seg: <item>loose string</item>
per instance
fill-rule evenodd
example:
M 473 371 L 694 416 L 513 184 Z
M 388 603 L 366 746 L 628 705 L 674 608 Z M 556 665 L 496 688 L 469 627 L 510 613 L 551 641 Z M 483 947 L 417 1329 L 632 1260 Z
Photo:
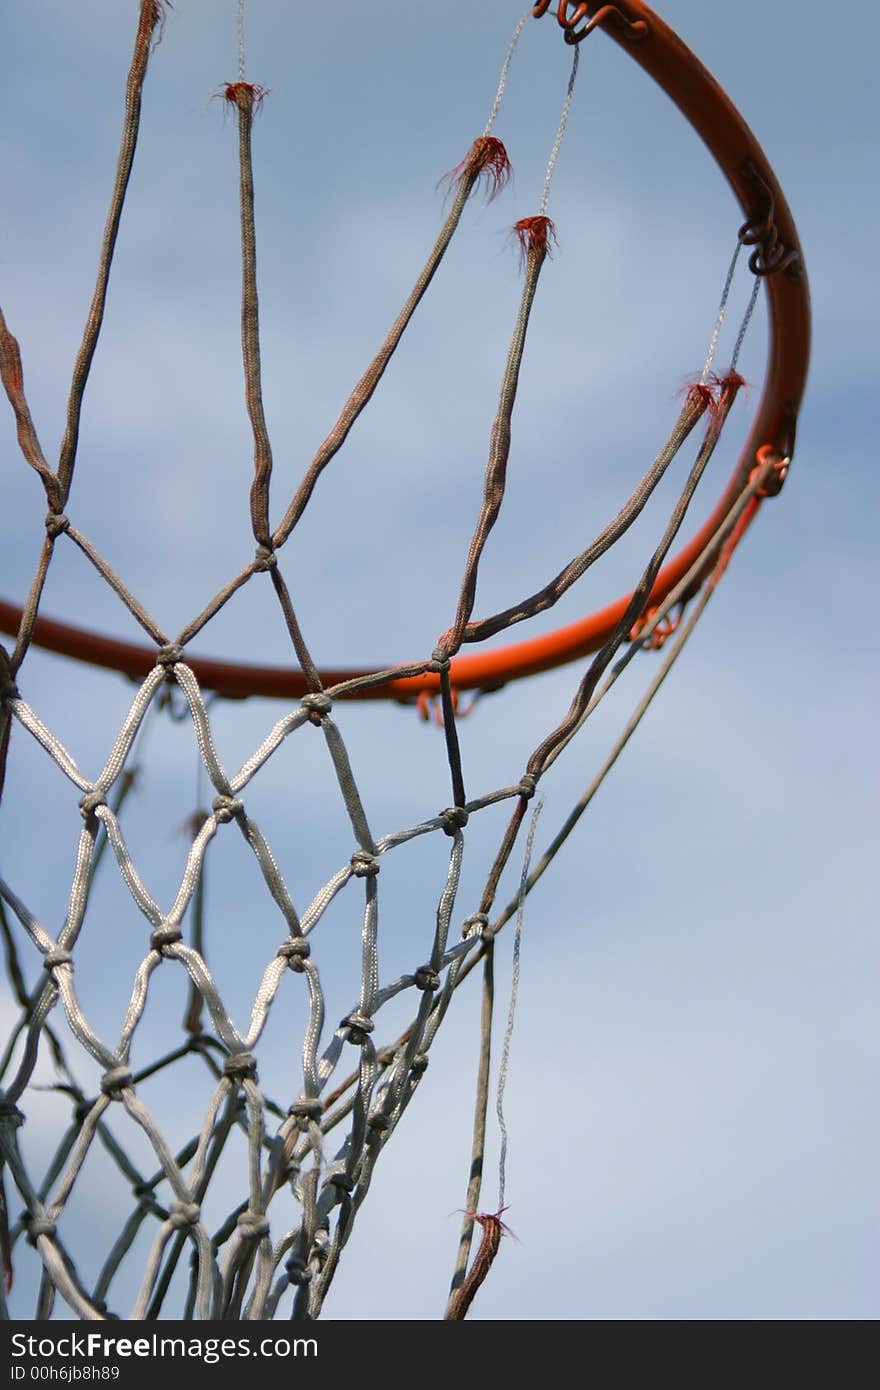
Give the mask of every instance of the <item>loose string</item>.
M 483 134 L 484 138 L 491 133 L 503 99 L 513 55 L 524 26 L 532 12 L 531 5 L 521 16 L 515 27 L 508 46 L 502 66 L 495 96 Z
M 570 111 L 579 64 L 580 49 L 575 45 L 572 65 L 557 133 L 550 155 L 546 172 L 543 192 L 540 208 L 540 215 L 546 216 L 552 182 Z
M 737 263 L 743 244 L 738 240 L 730 263 L 724 284 L 715 322 L 699 384 L 706 386 L 712 369 L 722 328 L 726 314 L 730 293 Z
M 496 1111 L 501 1137 L 499 1164 L 499 1190 L 498 1215 L 504 1210 L 505 1202 L 508 1143 L 508 1131 L 504 1114 L 504 1097 L 509 1071 L 510 1049 L 514 1026 L 520 978 L 521 947 L 525 901 L 534 840 L 537 823 L 544 805 L 542 800 L 535 808 L 531 820 L 526 842 L 514 933 L 511 990 L 507 1022 L 503 1041 L 496 1096 Z
M 236 31 L 238 66 L 238 81 L 242 83 L 245 79 L 245 53 L 244 34 L 245 0 L 237 0 Z
M 756 304 L 760 286 L 760 279 L 755 277 L 748 303 L 735 344 L 731 360 L 731 371 L 735 370 L 743 344 Z
M 700 378 L 700 385 L 705 387 L 709 382 L 723 325 L 726 316 L 730 294 L 742 245 L 738 239 L 726 276 L 704 366 Z M 755 276 L 750 295 L 735 342 L 730 364 L 730 372 L 735 370 L 756 304 L 761 280 Z

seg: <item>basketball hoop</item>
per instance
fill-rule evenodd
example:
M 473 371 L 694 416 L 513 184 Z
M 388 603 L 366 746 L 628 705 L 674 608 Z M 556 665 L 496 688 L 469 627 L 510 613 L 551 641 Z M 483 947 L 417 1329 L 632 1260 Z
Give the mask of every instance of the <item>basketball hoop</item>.
M 411 293 L 279 518 L 271 513 L 279 489 L 262 402 L 251 139 L 254 113 L 268 92 L 246 79 L 240 6 L 238 79 L 219 90 L 238 126 L 245 403 L 255 446 L 249 510 L 255 553 L 179 632 L 166 632 L 77 526 L 73 512 L 81 407 L 103 319 L 113 254 L 138 138 L 141 96 L 164 12 L 161 0 L 139 0 L 119 160 L 92 305 L 75 365 L 59 462 L 47 463 L 27 399 L 19 344 L 0 313 L 0 371 L 23 455 L 45 489 L 47 513 L 39 563 L 28 595 L 0 602 L 0 627 L 16 644 L 0 651 L 0 780 L 20 738 L 34 744 L 77 791 L 69 809 L 79 837 L 67 914 L 60 931 L 46 925 L 28 892 L 0 879 L 0 917 L 17 1020 L 0 1066 L 0 1161 L 25 1213 L 0 1229 L 0 1248 L 10 1279 L 27 1239 L 41 1263 L 37 1316 L 49 1316 L 58 1297 L 79 1318 L 116 1315 L 112 1281 L 140 1229 L 154 1228 L 132 1319 L 159 1317 L 186 1248 L 192 1257 L 183 1315 L 202 1318 L 318 1317 L 383 1150 L 420 1086 L 435 1035 L 473 967 L 484 966 L 484 1014 L 471 1177 L 448 1317 L 463 1317 L 497 1254 L 504 1230 L 504 1159 L 497 1212 L 478 1210 L 486 1127 L 494 939 L 516 917 L 517 952 L 525 900 L 587 808 L 683 647 L 765 499 L 778 495 L 791 463 L 809 353 L 809 299 L 801 248 L 787 202 L 759 144 L 724 92 L 674 32 L 640 0 L 605 5 L 559 0 L 554 12 L 573 61 L 540 204 L 514 226 L 524 256 L 521 295 L 504 367 L 480 506 L 449 627 L 403 661 L 317 666 L 282 572 L 284 548 L 325 472 L 374 394 L 444 256 L 474 189 L 499 192 L 509 171 L 506 149 L 492 132 L 524 16 L 513 35 L 487 125 L 452 173 L 445 220 Z M 707 145 L 742 208 L 735 248 L 702 376 L 688 388 L 667 440 L 619 513 L 537 590 L 486 616 L 474 616 L 481 553 L 503 505 L 514 407 L 533 302 L 554 235 L 547 204 L 585 40 L 602 32 L 660 85 Z M 376 835 L 349 756 L 335 704 L 350 700 L 393 700 L 439 710 L 448 763 L 448 807 L 425 806 L 417 824 Z M 173 903 L 162 906 L 137 865 L 127 837 L 126 812 L 146 720 L 175 694 L 214 797 L 191 817 L 189 848 Z M 332 876 L 304 908 L 288 879 L 298 866 L 268 842 L 247 805 L 251 784 L 287 740 L 310 728 L 321 731 L 349 833 Z M 488 691 L 589 656 L 567 710 L 552 728 L 540 727 L 525 766 L 510 769 L 510 783 L 468 796 L 457 729 L 460 693 Z M 234 822 L 258 868 L 262 901 L 278 931 L 246 1025 L 236 1025 L 209 964 L 202 896 L 204 876 Z M 647 688 L 593 782 L 532 866 L 533 816 L 519 889 L 504 906 L 501 883 L 540 783 L 639 651 L 661 651 Z M 139 687 L 101 767 L 87 773 L 29 700 L 27 658 L 32 645 L 127 676 Z M 73 977 L 85 932 L 102 930 L 87 909 L 103 851 L 139 916 L 143 956 L 129 990 L 122 1031 L 109 1042 L 91 1025 Z M 491 640 L 549 611 L 634 524 L 681 451 L 695 452 L 670 514 L 629 592 L 557 630 L 490 648 Z M 378 910 L 382 862 L 428 835 L 449 846 L 445 878 L 425 898 L 425 922 L 410 968 L 395 980 L 380 978 Z M 78 1195 L 77 1178 L 98 1143 L 104 1143 L 131 1191 L 132 1215 L 91 1285 L 82 1280 L 58 1226 Z M 760 400 L 734 470 L 705 522 L 676 550 L 689 509 L 743 382 L 736 361 L 760 286 L 767 304 L 769 355 Z M 190 651 L 225 604 L 259 574 L 279 605 L 295 660 L 288 666 L 247 665 Z M 57 544 L 77 547 L 150 640 L 122 641 L 41 613 L 43 588 Z M 330 1017 L 316 961 L 320 926 L 335 899 L 350 903 L 359 894 L 361 972 L 358 997 Z M 51 1047 L 72 1113 L 45 1173 L 33 1173 L 21 1136 L 40 1048 Z M 173 1152 L 141 1093 L 146 1082 L 186 1058 L 197 1060 L 209 1082 L 192 1139 Z M 273 697 L 287 705 L 236 773 L 228 771 L 216 747 L 205 691 L 229 698 Z M 263 1093 L 257 1055 L 273 1000 L 295 990 L 307 1019 L 294 1080 L 279 1101 Z M 185 974 L 191 999 L 182 1035 L 154 1064 L 137 1071 L 130 1053 L 160 968 Z M 510 802 L 510 815 L 477 897 L 459 905 L 467 823 L 491 807 Z M 216 1167 L 232 1133 L 245 1135 L 248 1157 L 238 1203 L 220 1228 L 209 1232 L 202 1209 Z M 752 294 L 726 371 L 715 373 L 715 356 L 740 250 L 752 276 Z M 416 1002 L 405 1030 L 378 1046 L 373 1036 L 381 1008 L 406 996 Z M 155 1170 L 139 1169 L 106 1125 L 111 1108 L 150 1149 Z M 70 1046 L 101 1072 L 97 1094 L 77 1081 Z M 298 1213 L 279 1231 L 273 1217 L 283 1196 Z M 485 1239 L 468 1270 L 474 1222 Z M 539 0 L 531 14 L 542 19 L 552 0 Z
M 598 27 L 660 84 L 705 142 L 727 178 L 743 210 L 742 243 L 751 248 L 750 269 L 765 282 L 769 320 L 769 356 L 760 404 L 737 466 L 714 510 L 701 528 L 658 573 L 646 606 L 659 606 L 701 554 L 707 560 L 694 582 L 697 588 L 711 571 L 711 542 L 756 463 L 759 450 L 775 450 L 780 460 L 792 457 L 797 413 L 805 385 L 809 350 L 809 300 L 801 250 L 792 216 L 777 180 L 756 139 L 726 95 L 662 19 L 636 0 L 620 5 L 571 4 L 560 0 L 556 14 L 568 42 L 579 42 Z M 450 686 L 457 691 L 488 689 L 570 662 L 599 650 L 614 631 L 632 596 L 627 595 L 556 631 L 490 651 L 455 657 L 450 669 Z M 56 653 L 142 679 L 155 664 L 155 651 L 40 615 L 33 626 L 33 642 Z M 311 688 L 302 670 L 237 663 L 192 655 L 187 658 L 202 688 L 230 696 L 302 697 Z M 345 698 L 411 700 L 440 693 L 440 678 L 425 663 L 409 662 L 419 673 L 394 675 L 387 661 L 380 660 L 365 668 L 339 667 L 321 672 L 322 686 Z M 23 620 L 22 606 L 0 598 L 0 631 L 16 636 Z M 532 11 L 537 18 L 549 11 L 551 0 L 544 0 Z

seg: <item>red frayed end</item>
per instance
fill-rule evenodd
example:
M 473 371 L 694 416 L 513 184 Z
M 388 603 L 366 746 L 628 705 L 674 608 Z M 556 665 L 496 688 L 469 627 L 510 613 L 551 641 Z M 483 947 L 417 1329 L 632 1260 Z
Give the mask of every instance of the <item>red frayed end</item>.
M 713 412 L 717 406 L 717 385 L 713 380 L 705 383 L 699 382 L 692 382 L 684 384 L 677 393 L 679 397 L 684 397 L 687 406 L 691 408 L 701 407 Z
M 531 254 L 535 253 L 542 258 L 551 254 L 551 242 L 558 244 L 555 225 L 548 216 L 542 214 L 524 218 L 514 224 L 512 231 L 518 241 L 522 263 L 525 264 Z
M 482 1213 L 469 1209 L 464 1213 L 483 1228 L 482 1238 L 469 1270 L 460 1285 L 451 1296 L 444 1320 L 464 1320 L 476 1294 L 485 1280 L 498 1253 L 502 1236 L 513 1234 L 500 1218 L 506 1208 L 502 1207 L 497 1213 Z
M 482 1213 L 468 1208 L 462 1213 L 471 1218 L 482 1227 L 483 1231 L 488 1235 L 496 1238 L 496 1242 L 500 1242 L 501 1236 L 506 1236 L 517 1240 L 516 1236 L 509 1226 L 501 1220 L 502 1213 L 507 1210 L 506 1206 L 495 1213 Z
M 729 369 L 723 376 L 718 379 L 719 388 L 728 392 L 736 393 L 743 388 L 748 388 L 748 382 L 735 370 Z
M 512 175 L 512 167 L 504 145 L 498 138 L 490 136 L 479 136 L 473 143 L 467 157 L 445 175 L 445 181 L 449 183 L 459 183 L 467 177 L 475 183 L 483 178 L 486 203 L 493 201 L 504 190 Z
M 141 0 L 141 7 L 139 29 L 139 38 L 146 40 L 152 40 L 152 47 L 155 48 L 161 40 L 166 18 L 166 9 L 171 7 L 171 0 Z
M 716 416 L 722 408 L 730 405 L 731 399 L 742 388 L 747 386 L 745 379 L 737 372 L 730 370 L 724 374 L 710 373 L 706 381 L 686 383 L 678 394 L 684 396 L 689 406 L 700 402 L 707 408 L 712 416 Z
M 258 84 L 239 81 L 232 83 L 228 83 L 214 96 L 221 97 L 228 103 L 236 106 L 240 111 L 258 111 L 264 99 L 269 93 L 270 89 L 264 88 Z
M 714 378 L 714 384 L 718 393 L 712 415 L 720 427 L 733 404 L 740 389 L 747 386 L 745 379 L 735 370 L 729 368 L 727 372 Z
M 509 181 L 512 173 L 512 167 L 504 145 L 499 139 L 491 136 L 481 136 L 475 140 L 465 164 L 468 173 L 478 179 L 485 177 L 485 201 L 490 202 L 501 193 Z

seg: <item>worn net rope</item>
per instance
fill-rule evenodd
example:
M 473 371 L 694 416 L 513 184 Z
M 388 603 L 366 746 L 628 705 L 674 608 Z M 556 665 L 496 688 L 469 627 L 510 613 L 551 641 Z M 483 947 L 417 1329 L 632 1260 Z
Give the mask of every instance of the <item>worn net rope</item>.
M 592 798 L 693 629 L 727 563 L 738 523 L 771 472 L 771 461 L 753 474 L 704 552 L 661 606 L 645 615 L 646 601 L 720 435 L 741 381 L 735 374 L 690 389 L 668 440 L 619 514 L 544 587 L 500 613 L 473 619 L 480 558 L 503 501 L 513 405 L 532 299 L 549 249 L 545 200 L 523 235 L 524 283 L 492 436 L 484 494 L 465 564 L 454 622 L 427 657 L 323 689 L 277 556 L 303 513 L 320 477 L 374 392 L 476 189 L 500 190 L 508 171 L 503 147 L 490 135 L 522 20 L 509 47 L 489 124 L 456 172 L 445 222 L 405 304 L 273 529 L 270 520 L 271 446 L 262 405 L 250 139 L 254 114 L 265 92 L 240 76 L 223 91 L 238 117 L 242 255 L 242 352 L 255 459 L 249 506 L 256 553 L 176 635 L 166 633 L 67 514 L 75 472 L 82 403 L 102 323 L 113 252 L 137 142 L 141 92 L 164 12 L 158 0 L 141 0 L 125 103 L 123 134 L 93 300 L 74 368 L 58 467 L 45 460 L 25 396 L 19 346 L 0 312 L 0 369 L 24 458 L 40 477 L 47 498 L 46 530 L 14 649 L 0 652 L 0 788 L 12 732 L 33 739 L 74 788 L 81 827 L 64 925 L 54 935 L 5 876 L 0 880 L 0 923 L 19 1020 L 0 1060 L 0 1141 L 5 1193 L 0 1232 L 7 1267 L 25 1238 L 43 1263 L 35 1315 L 49 1317 L 59 1299 L 79 1318 L 160 1316 L 182 1256 L 190 1260 L 184 1317 L 317 1317 L 383 1150 L 411 1103 L 456 990 L 480 961 L 490 969 L 494 937 L 524 901 Z M 505 786 L 468 797 L 457 735 L 450 660 L 460 648 L 548 610 L 635 521 L 680 449 L 702 421 L 705 433 L 668 521 L 617 628 L 583 673 L 565 716 L 542 736 L 523 770 Z M 157 647 L 155 667 L 141 683 L 102 768 L 88 772 L 29 704 L 23 668 L 55 544 L 75 544 Z M 241 587 L 266 574 L 312 692 L 277 719 L 238 770 L 229 771 L 215 744 L 208 704 L 186 659 L 186 647 Z M 451 804 L 394 833 L 376 834 L 353 773 L 336 702 L 370 684 L 431 672 L 440 678 Z M 496 903 L 499 884 L 539 781 L 634 657 L 691 596 L 709 561 L 716 566 L 606 764 L 506 907 Z M 139 872 L 126 838 L 125 817 L 148 718 L 168 700 L 171 685 L 181 693 L 214 802 L 198 820 L 172 905 L 161 906 Z M 322 736 L 352 833 L 334 874 L 304 907 L 284 880 L 282 862 L 248 809 L 247 791 L 288 739 Z M 206 863 L 236 831 L 251 851 L 276 912 L 277 936 L 245 1024 L 234 1021 L 204 955 L 200 900 Z M 121 1032 L 109 1040 L 93 1031 L 76 989 L 77 950 L 87 930 L 102 931 L 86 910 L 96 871 L 111 860 L 144 922 L 144 954 L 132 980 Z M 423 836 L 447 836 L 450 855 L 409 972 L 390 980 L 382 977 L 378 927 L 382 862 Z M 132 1192 L 132 1213 L 88 1286 L 59 1230 L 95 1146 L 105 1149 Z M 360 988 L 343 1019 L 329 1018 L 318 965 L 319 926 L 341 895 L 358 900 L 362 920 Z M 200 1126 L 183 1146 L 172 1149 L 138 1090 L 143 1081 L 195 1056 L 204 1065 L 209 1092 Z M 49 1048 L 74 1109 L 46 1171 L 34 1173 L 21 1135 L 26 1099 L 41 1049 Z M 284 1098 L 267 1096 L 260 1085 L 256 1054 L 273 1004 L 286 989 L 303 992 L 307 1016 L 299 1070 Z M 150 1003 L 151 982 L 159 968 L 186 972 L 191 1000 L 185 1038 L 137 1072 L 131 1068 L 132 1045 Z M 462 905 L 459 894 L 469 818 L 506 801 L 512 813 L 478 899 Z M 247 1175 L 237 1204 L 221 1226 L 209 1231 L 201 1207 L 231 1135 L 247 1138 Z M 152 1242 L 133 1307 L 114 1306 L 114 1278 L 144 1227 L 152 1227 Z M 408 991 L 417 1003 L 405 1033 L 380 1045 L 373 1037 L 382 1008 Z M 82 1090 L 55 1017 L 60 1010 L 76 1045 L 102 1070 L 98 1095 Z M 472 1176 L 453 1286 L 462 1284 L 481 1185 Z M 489 1048 L 484 1028 L 478 1085 L 475 1153 L 484 1146 Z M 133 1160 L 119 1136 L 121 1118 L 145 1137 L 153 1157 L 149 1171 Z M 281 1192 L 295 1196 L 300 1217 L 279 1230 L 271 1217 Z M 570 99 L 575 64 L 550 169 L 554 168 Z

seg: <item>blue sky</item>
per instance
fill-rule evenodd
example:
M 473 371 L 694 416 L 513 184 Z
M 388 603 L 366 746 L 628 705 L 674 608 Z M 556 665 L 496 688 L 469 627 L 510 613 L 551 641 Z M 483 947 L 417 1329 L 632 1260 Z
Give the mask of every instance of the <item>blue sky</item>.
M 856 4 L 845 33 L 788 2 L 730 6 L 671 0 L 661 12 L 725 87 L 761 140 L 791 205 L 803 243 L 815 314 L 812 366 L 790 481 L 753 527 L 691 644 L 564 855 L 529 900 L 508 1095 L 510 1240 L 471 1314 L 492 1319 L 843 1319 L 876 1317 L 874 970 L 877 652 L 873 639 L 876 199 L 867 71 L 875 9 Z M 292 488 L 407 294 L 444 213 L 443 177 L 483 128 L 518 4 L 301 4 L 247 0 L 247 77 L 271 90 L 253 130 L 265 395 L 279 500 Z M 543 273 L 517 407 L 508 499 L 481 569 L 478 611 L 490 612 L 544 582 L 612 514 L 666 437 L 682 383 L 700 370 L 740 214 L 719 171 L 665 97 L 600 34 L 588 39 L 550 203 L 560 245 Z M 237 74 L 233 0 L 177 0 L 149 68 L 140 143 L 87 403 L 70 514 L 165 626 L 178 628 L 252 551 L 247 510 L 251 449 L 241 390 L 235 121 L 211 95 Z M 451 620 L 520 280 L 509 225 L 537 208 L 571 59 L 550 16 L 525 28 L 496 128 L 514 162 L 514 184 L 489 207 L 476 200 L 376 399 L 321 484 L 283 567 L 318 662 L 407 660 L 426 654 Z M 47 456 L 58 454 L 69 373 L 89 301 L 111 179 L 136 5 L 35 0 L 4 17 L 0 301 L 21 346 L 30 403 Z M 433 1318 L 442 1308 L 466 1186 L 479 999 L 471 981 L 441 1028 L 424 1085 L 383 1155 L 325 1309 L 329 1318 Z M 3 874 L 52 931 L 63 921 L 79 824 L 73 791 L 17 729 L 0 823 Z M 303 739 L 255 780 L 250 804 L 301 906 L 350 854 L 345 820 L 323 750 Z M 441 736 L 405 708 L 345 708 L 338 717 L 377 834 L 433 816 L 450 798 Z M 187 847 L 178 829 L 203 795 L 190 726 L 163 721 L 151 728 L 141 788 L 124 824 L 135 860 L 161 902 L 172 900 Z M 227 836 L 211 862 L 209 959 L 235 1015 L 245 1017 L 278 929 L 243 847 Z M 530 750 L 566 708 L 577 665 L 487 697 L 460 730 L 470 794 L 515 781 Z M 127 682 L 32 650 L 20 676 L 21 692 L 88 771 L 99 769 L 134 693 Z M 107 863 L 81 944 L 76 987 L 98 1033 L 117 1032 L 146 936 Z M 436 836 L 402 851 L 383 877 L 382 977 L 419 965 L 428 949 L 447 847 Z M 20 598 L 33 573 L 46 505 L 3 422 L 0 594 Z M 546 778 L 539 850 L 589 781 L 638 695 L 634 681 L 591 722 Z M 86 1272 L 97 1266 L 129 1209 L 109 1163 L 87 1164 L 62 1230 Z M 57 546 L 44 611 L 135 640 L 136 626 L 71 546 Z M 287 660 L 286 636 L 268 592 L 252 583 L 220 617 L 196 649 L 268 662 Z M 650 507 L 630 538 L 568 595 L 542 631 L 615 598 L 649 552 L 661 513 Z M 358 968 L 358 917 L 340 908 L 314 936 L 333 1020 L 351 1006 Z M 211 707 L 225 763 L 237 768 L 285 707 L 256 701 Z M 156 976 L 136 1065 L 180 1038 L 184 984 L 165 966 Z M 276 1010 L 260 1056 L 266 1090 L 295 1094 L 302 1016 Z M 172 1088 L 146 1084 L 143 1096 L 174 1135 L 187 1134 L 207 1093 L 194 1062 Z M 744 438 L 759 392 L 766 343 L 761 305 L 742 362 L 752 389 L 737 406 L 730 433 Z M 21 1142 L 36 1163 L 67 1114 L 59 1098 L 38 1091 Z M 504 821 L 470 825 L 462 898 L 468 912 Z M 27 1316 L 35 1288 L 34 1255 L 18 1247 L 12 1312 Z M 693 516 L 705 514 L 732 466 L 736 442 L 720 451 Z M 230 1160 L 212 1221 L 239 1199 L 241 1179 Z M 511 941 L 500 940 L 499 999 L 506 999 Z M 138 1271 L 124 1269 L 118 1311 L 133 1303 Z M 750 289 L 746 276 L 734 285 L 733 324 Z M 494 1203 L 494 1130 L 483 1206 Z

